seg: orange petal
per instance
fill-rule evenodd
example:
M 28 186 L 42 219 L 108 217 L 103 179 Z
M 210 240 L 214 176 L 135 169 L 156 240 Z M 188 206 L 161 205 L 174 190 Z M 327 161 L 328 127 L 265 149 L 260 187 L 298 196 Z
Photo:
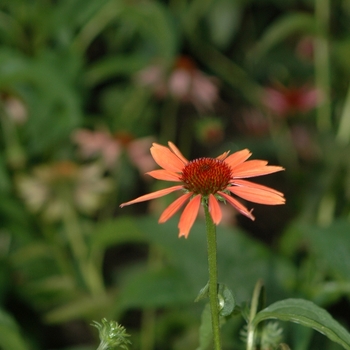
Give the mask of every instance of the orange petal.
M 180 218 L 179 225 L 178 223 L 179 233 L 179 237 L 184 236 L 187 238 L 191 228 L 197 216 L 199 209 L 201 201 L 201 195 L 198 195 L 192 199 L 187 205 L 184 210 Z
M 214 224 L 218 225 L 220 222 L 222 218 L 222 212 L 219 204 L 217 200 L 213 194 L 210 194 L 209 197 L 209 211 L 214 223 Z
M 284 170 L 284 168 L 279 166 L 268 166 L 266 161 L 258 160 L 252 160 L 250 161 L 244 162 L 244 163 L 238 166 L 234 169 L 232 169 L 233 174 L 233 178 L 245 178 L 258 176 L 265 175 Z
M 231 169 L 235 172 L 236 170 L 239 171 L 243 169 L 259 168 L 262 167 L 266 166 L 268 163 L 269 162 L 265 160 L 261 160 L 256 159 L 252 160 L 249 160 L 237 165 L 237 166 Z
M 183 186 L 179 185 L 175 186 L 173 186 L 168 188 L 153 192 L 139 197 L 131 201 L 123 203 L 119 206 L 122 208 L 122 207 L 141 202 L 157 198 L 161 197 L 170 193 L 178 190 L 183 189 Z
M 156 163 L 161 167 L 166 170 L 179 173 L 183 170 L 184 165 L 183 161 L 177 156 L 168 148 L 164 146 L 154 143 L 150 150 L 153 157 Z
M 216 159 L 220 160 L 224 161 L 223 160 L 227 158 L 227 157 L 230 152 L 231 151 L 227 151 L 217 157 L 216 158 Z
M 159 180 L 174 181 L 176 182 L 181 181 L 180 178 L 179 174 L 166 170 L 161 169 L 159 170 L 154 170 L 146 173 L 154 178 Z
M 177 199 L 166 208 L 161 215 L 158 222 L 160 223 L 164 223 L 165 222 L 173 216 L 182 206 L 192 195 L 192 193 L 188 193 L 183 195 Z
M 246 187 L 236 186 L 233 186 L 226 188 L 231 192 L 240 197 L 251 202 L 260 203 L 258 204 L 274 205 L 285 204 L 285 198 L 279 194 L 277 194 L 271 191 L 263 189 Z
M 235 185 L 236 185 L 253 188 L 264 190 L 272 192 L 281 196 L 283 196 L 285 195 L 281 192 L 269 187 L 255 183 L 249 181 L 238 179 L 236 179 L 231 182 Z
M 190 162 L 185 158 L 181 152 L 173 143 L 169 141 L 168 144 L 170 148 L 177 157 L 181 159 L 184 164 L 185 165 Z
M 232 168 L 233 168 L 240 164 L 250 157 L 252 153 L 247 149 L 245 149 L 240 151 L 239 151 L 232 154 L 225 159 L 225 162 Z
M 285 170 L 283 167 L 277 166 L 264 166 L 264 167 L 242 171 L 236 173 L 235 172 L 233 177 L 236 178 L 247 178 L 252 177 L 261 176 L 277 172 Z
M 238 211 L 249 218 L 254 221 L 255 219 L 255 218 L 248 209 L 235 199 L 229 195 L 226 194 L 226 193 L 218 191 L 218 194 L 221 196 Z

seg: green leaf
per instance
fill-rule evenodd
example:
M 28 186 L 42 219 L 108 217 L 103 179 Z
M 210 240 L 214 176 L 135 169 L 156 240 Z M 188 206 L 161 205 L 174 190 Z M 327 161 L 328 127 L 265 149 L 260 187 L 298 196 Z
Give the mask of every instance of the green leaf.
M 230 44 L 239 27 L 242 15 L 242 12 L 240 6 L 236 1 L 226 0 L 220 0 L 213 3 L 208 12 L 207 16 L 207 20 L 209 28 L 211 38 L 215 45 L 221 49 L 227 48 Z
M 63 68 L 59 68 L 55 61 L 50 62 L 49 55 L 38 56 L 35 60 L 22 55 L 14 50 L 4 48 L 0 50 L 0 89 L 19 91 L 21 96 L 27 105 L 30 115 L 26 124 L 25 134 L 28 138 L 27 151 L 35 154 L 45 152 L 54 148 L 60 148 L 64 140 L 65 144 L 73 128 L 77 126 L 81 120 L 81 109 L 79 96 L 71 84 L 70 77 Z M 68 56 L 65 60 L 61 62 L 62 67 L 67 68 L 74 56 Z
M 119 311 L 126 308 L 143 307 L 159 307 L 179 305 L 193 301 L 192 295 L 188 293 L 188 283 L 185 278 L 180 272 L 173 269 L 166 268 L 155 271 L 139 271 L 125 282 L 118 296 L 118 303 L 117 307 Z
M 96 225 L 95 229 L 93 233 L 89 238 L 89 245 L 93 251 L 96 250 L 103 250 L 115 245 L 126 243 L 145 243 L 147 240 L 142 231 L 138 226 L 133 218 L 129 217 L 120 217 L 113 220 L 104 221 Z
M 138 55 L 120 55 L 116 56 L 114 55 L 110 57 L 106 56 L 99 61 L 90 66 L 87 70 L 85 74 L 85 82 L 89 87 L 94 86 L 102 82 L 106 79 L 110 79 L 117 76 L 124 75 L 130 75 L 135 73 L 145 67 L 145 59 Z
M 102 296 L 94 296 L 94 297 L 82 294 L 77 294 L 75 299 L 70 302 L 58 307 L 53 309 L 46 313 L 44 317 L 46 322 L 54 324 L 66 322 L 75 319 L 83 318 L 86 319 L 91 319 L 99 315 L 109 315 L 111 302 L 112 302 L 112 295 Z
M 232 313 L 236 305 L 235 299 L 231 290 L 224 284 L 219 283 L 219 287 L 218 294 L 220 310 L 219 309 L 220 316 L 224 316 L 222 317 L 228 316 Z
M 350 223 L 345 220 L 337 220 L 330 225 L 322 228 L 315 226 L 310 227 L 305 233 L 310 242 L 310 247 L 318 259 L 325 263 L 334 277 L 338 279 L 341 279 L 347 282 L 350 280 L 350 261 L 349 257 L 350 235 L 349 236 L 350 228 Z
M 259 59 L 262 56 L 267 52 L 273 47 L 284 40 L 291 35 L 301 32 L 305 34 L 316 34 L 316 22 L 313 16 L 305 13 L 293 13 L 282 16 L 271 25 L 264 33 L 254 50 L 250 53 L 250 57 L 255 60 Z
M 211 318 L 210 303 L 206 304 L 203 310 L 201 318 L 201 324 L 199 330 L 199 345 L 197 349 L 196 350 L 207 350 L 212 341 L 212 331 Z
M 152 52 L 157 56 L 166 59 L 164 60 L 172 59 L 176 53 L 178 44 L 178 31 L 175 26 L 175 22 L 167 8 L 158 2 L 142 2 L 135 5 L 127 6 L 123 14 L 125 20 L 134 24 L 145 40 L 148 41 L 143 45 L 147 49 L 147 53 Z
M 220 316 L 225 317 L 225 316 L 229 316 L 233 311 L 236 305 L 235 299 L 232 292 L 231 291 L 225 284 L 218 283 L 218 298 L 220 310 Z M 201 300 L 206 299 L 209 297 L 209 283 L 207 283 L 200 291 L 198 295 L 195 300 L 195 302 L 197 302 Z
M 24 340 L 21 335 L 18 327 L 15 321 L 11 316 L 0 309 L 0 348 L 8 350 L 27 350 L 28 348 Z
M 151 243 L 160 249 L 169 266 L 179 269 L 190 285 L 186 292 L 191 295 L 191 302 L 195 299 L 199 291 L 208 280 L 208 272 L 207 251 L 205 233 L 205 224 L 199 221 L 195 223 L 188 238 L 178 238 L 178 219 L 172 219 L 163 224 L 158 224 L 156 216 L 145 216 L 143 217 L 120 217 L 105 223 L 100 223 L 90 238 L 90 249 L 102 249 L 127 242 L 136 243 Z M 287 296 L 286 289 L 293 288 L 295 281 L 295 271 L 292 265 L 286 260 L 274 255 L 262 244 L 250 238 L 238 228 L 230 229 L 223 227 L 218 227 L 217 241 L 218 245 L 220 282 L 225 283 L 229 288 L 234 289 L 235 297 L 238 302 L 249 299 L 256 282 L 260 277 L 264 280 L 271 299 L 278 300 Z
M 287 299 L 285 300 L 279 301 L 271 305 L 258 313 L 253 320 L 253 325 L 255 326 L 261 321 L 269 319 L 278 319 L 282 321 L 290 321 L 312 328 L 328 337 L 331 340 L 341 345 L 346 349 L 350 350 L 350 333 L 341 325 L 324 309 L 309 301 L 302 299 Z

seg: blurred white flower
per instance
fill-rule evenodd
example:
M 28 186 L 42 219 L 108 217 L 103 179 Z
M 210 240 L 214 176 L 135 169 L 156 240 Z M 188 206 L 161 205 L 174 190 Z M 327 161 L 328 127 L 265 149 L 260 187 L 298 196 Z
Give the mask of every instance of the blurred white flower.
M 113 184 L 111 179 L 103 177 L 104 169 L 97 163 L 81 166 L 70 161 L 62 161 L 51 164 L 38 166 L 34 168 L 31 175 L 21 175 L 17 177 L 16 182 L 19 195 L 24 201 L 30 211 L 34 213 L 41 213 L 46 220 L 53 221 L 62 219 L 67 206 L 73 206 L 81 213 L 89 215 L 93 214 L 102 206 L 105 195 L 109 193 L 112 189 Z

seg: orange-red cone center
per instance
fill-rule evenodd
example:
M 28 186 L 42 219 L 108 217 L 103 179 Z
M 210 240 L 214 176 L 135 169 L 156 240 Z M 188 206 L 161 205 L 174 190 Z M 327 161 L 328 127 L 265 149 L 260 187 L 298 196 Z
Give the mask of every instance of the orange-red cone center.
M 181 180 L 184 182 L 184 188 L 195 194 L 199 194 L 206 196 L 210 194 L 214 194 L 218 191 L 222 191 L 229 185 L 231 177 L 231 169 L 224 161 L 213 158 L 200 158 L 189 162 L 183 169 Z

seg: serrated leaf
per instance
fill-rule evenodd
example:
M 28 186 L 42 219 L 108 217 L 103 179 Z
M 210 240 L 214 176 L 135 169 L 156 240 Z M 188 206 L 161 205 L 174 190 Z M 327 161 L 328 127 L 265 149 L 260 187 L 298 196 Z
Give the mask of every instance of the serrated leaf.
M 350 333 L 341 325 L 324 309 L 309 301 L 302 299 L 287 299 L 285 300 L 279 301 L 271 305 L 258 313 L 253 320 L 253 325 L 257 326 L 259 322 L 269 319 L 278 319 L 282 321 L 288 321 L 297 323 L 306 327 L 310 327 L 326 336 L 331 340 L 341 345 L 346 349 L 350 350 Z

